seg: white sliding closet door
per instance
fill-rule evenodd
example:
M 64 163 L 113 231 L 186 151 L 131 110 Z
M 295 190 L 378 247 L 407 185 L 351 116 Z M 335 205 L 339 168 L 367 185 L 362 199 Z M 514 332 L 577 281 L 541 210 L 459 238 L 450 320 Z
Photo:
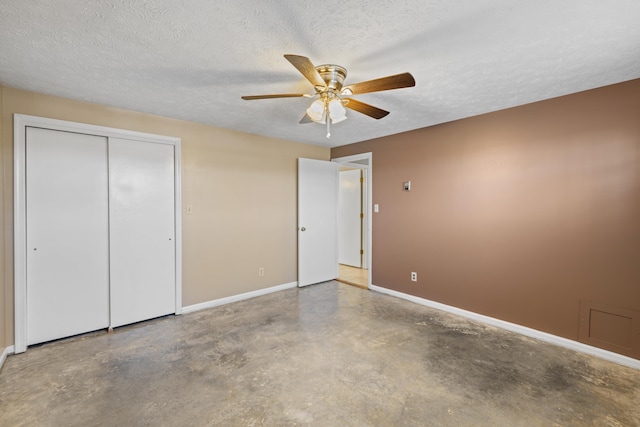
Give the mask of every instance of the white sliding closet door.
M 26 258 L 27 344 L 33 344 L 104 328 L 109 324 L 108 294 L 109 290 L 107 138 L 98 136 L 29 127 L 26 130 L 26 157 L 28 161 L 26 169 Z
M 175 295 L 176 290 L 175 201 L 174 145 L 109 138 L 110 241 L 111 315 L 111 326 L 115 327 L 176 312 Z

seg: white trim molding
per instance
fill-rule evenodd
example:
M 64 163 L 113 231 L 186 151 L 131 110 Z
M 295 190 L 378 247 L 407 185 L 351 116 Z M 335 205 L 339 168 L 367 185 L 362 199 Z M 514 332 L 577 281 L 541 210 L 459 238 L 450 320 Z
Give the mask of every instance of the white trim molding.
M 297 281 L 284 284 L 249 292 L 244 293 L 222 298 L 182 307 L 182 314 L 190 313 L 227 304 L 253 298 L 284 290 L 298 287 Z
M 10 347 L 6 347 L 0 356 L 0 370 L 9 354 L 14 354 L 15 352 L 15 347 L 13 346 L 8 346 Z
M 371 284 L 370 289 L 380 293 L 392 296 L 432 308 L 450 313 L 516 333 L 562 347 L 601 358 L 621 365 L 640 370 L 640 360 L 629 357 L 551 334 L 516 324 L 444 304 L 422 298 Z
M 176 247 L 175 256 L 176 264 L 175 279 L 176 283 L 175 296 L 175 314 L 181 314 L 182 306 L 182 242 L 181 157 L 181 138 L 86 124 L 67 121 L 20 114 L 14 114 L 14 305 L 15 309 L 14 320 L 15 336 L 14 349 L 17 354 L 26 351 L 28 341 L 27 336 L 26 233 L 26 160 L 25 156 L 26 148 L 26 127 L 33 127 L 102 136 L 109 138 L 117 138 L 171 145 L 174 146 L 175 200 L 175 239 Z

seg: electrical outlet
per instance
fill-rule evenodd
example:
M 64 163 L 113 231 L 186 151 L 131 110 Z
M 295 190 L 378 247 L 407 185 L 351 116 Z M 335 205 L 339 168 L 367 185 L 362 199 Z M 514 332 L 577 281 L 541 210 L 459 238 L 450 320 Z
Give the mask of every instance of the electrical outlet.
M 264 268 L 262 267 L 261 266 L 258 270 L 258 274 L 260 277 L 264 276 L 265 272 Z
M 417 272 L 411 272 L 411 281 L 416 282 L 417 282 Z

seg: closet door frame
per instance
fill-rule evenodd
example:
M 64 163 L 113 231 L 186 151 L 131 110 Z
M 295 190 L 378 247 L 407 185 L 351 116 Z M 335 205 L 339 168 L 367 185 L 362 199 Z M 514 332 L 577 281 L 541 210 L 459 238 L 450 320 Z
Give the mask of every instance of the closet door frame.
M 27 350 L 27 286 L 26 229 L 26 128 L 31 127 L 95 135 L 110 138 L 119 138 L 170 145 L 174 146 L 175 214 L 175 314 L 180 315 L 182 311 L 182 243 L 181 194 L 181 139 L 179 138 L 93 125 L 20 114 L 14 114 L 14 334 L 14 353 L 21 353 Z

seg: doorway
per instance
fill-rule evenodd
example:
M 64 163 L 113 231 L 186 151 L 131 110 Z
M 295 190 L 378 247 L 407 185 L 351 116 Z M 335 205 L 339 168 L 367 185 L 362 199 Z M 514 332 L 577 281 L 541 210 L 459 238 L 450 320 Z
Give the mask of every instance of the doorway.
M 339 238 L 338 280 L 345 283 L 367 289 L 371 283 L 371 223 L 370 206 L 372 198 L 371 174 L 371 152 L 356 155 L 332 159 L 333 162 L 339 163 L 338 231 Z

